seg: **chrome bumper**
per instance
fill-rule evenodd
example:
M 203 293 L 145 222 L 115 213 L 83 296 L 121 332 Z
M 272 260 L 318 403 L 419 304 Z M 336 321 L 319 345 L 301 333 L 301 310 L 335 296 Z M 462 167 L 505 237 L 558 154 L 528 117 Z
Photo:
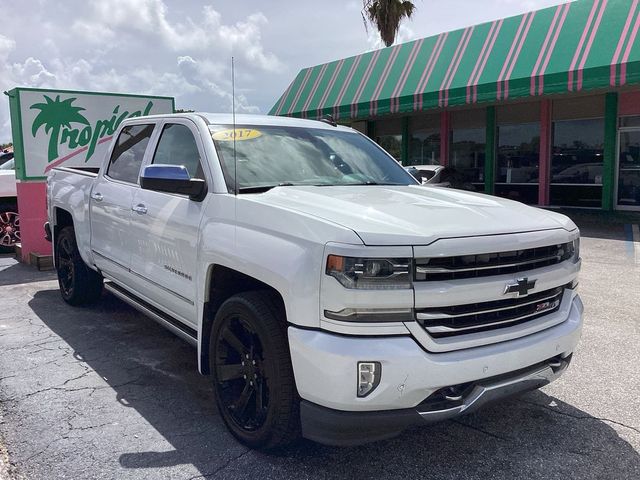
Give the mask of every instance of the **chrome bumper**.
M 557 379 L 567 368 L 571 360 L 571 354 L 564 358 L 559 356 L 522 370 L 468 384 L 450 386 L 433 393 L 414 409 L 409 409 L 359 412 L 334 410 L 303 400 L 300 407 L 301 411 L 302 431 L 304 437 L 328 445 L 353 446 L 394 437 L 410 426 L 423 425 L 453 418 L 473 412 L 485 405 L 514 395 L 539 388 Z

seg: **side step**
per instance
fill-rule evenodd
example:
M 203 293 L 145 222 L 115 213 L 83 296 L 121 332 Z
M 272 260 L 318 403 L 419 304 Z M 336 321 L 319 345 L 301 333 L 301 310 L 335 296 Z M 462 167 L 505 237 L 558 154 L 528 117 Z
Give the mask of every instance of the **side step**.
M 120 286 L 111 281 L 107 281 L 103 287 L 119 298 L 172 332 L 189 343 L 195 346 L 197 345 L 197 331 L 169 315 L 152 305 L 129 292 Z

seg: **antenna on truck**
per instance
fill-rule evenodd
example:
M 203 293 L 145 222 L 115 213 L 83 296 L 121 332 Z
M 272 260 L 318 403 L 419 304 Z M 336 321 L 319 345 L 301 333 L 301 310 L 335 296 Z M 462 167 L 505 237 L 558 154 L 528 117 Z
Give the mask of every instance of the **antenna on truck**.
M 234 58 L 232 55 L 231 60 L 232 100 L 232 114 L 233 148 L 234 175 L 234 195 L 238 195 L 237 172 L 237 167 L 236 144 L 236 129 L 235 106 L 235 77 L 234 62 Z

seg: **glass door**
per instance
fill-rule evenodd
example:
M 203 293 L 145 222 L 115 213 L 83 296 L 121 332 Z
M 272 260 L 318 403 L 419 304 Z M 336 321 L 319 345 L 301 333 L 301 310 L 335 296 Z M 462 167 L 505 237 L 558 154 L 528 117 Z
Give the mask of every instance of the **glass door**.
M 620 129 L 618 142 L 619 148 L 618 164 L 617 187 L 617 205 L 619 209 L 640 210 L 640 127 L 624 127 Z

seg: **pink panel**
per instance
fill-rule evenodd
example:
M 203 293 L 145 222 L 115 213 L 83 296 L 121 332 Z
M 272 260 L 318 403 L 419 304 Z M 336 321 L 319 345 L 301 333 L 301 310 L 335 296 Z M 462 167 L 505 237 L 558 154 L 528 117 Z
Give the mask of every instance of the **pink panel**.
M 635 92 L 628 92 L 620 93 L 619 98 L 618 107 L 619 111 L 619 115 L 640 115 L 640 91 Z
M 550 177 L 552 122 L 552 116 L 551 101 L 545 99 L 541 104 L 540 133 L 539 171 L 539 195 L 538 204 L 541 206 L 549 205 L 549 189 Z
M 17 189 L 18 209 L 20 216 L 20 226 L 22 249 L 22 261 L 29 261 L 29 254 L 32 252 L 43 255 L 51 255 L 52 251 L 51 244 L 45 240 L 43 225 L 47 221 L 46 202 L 46 182 L 17 182 Z

